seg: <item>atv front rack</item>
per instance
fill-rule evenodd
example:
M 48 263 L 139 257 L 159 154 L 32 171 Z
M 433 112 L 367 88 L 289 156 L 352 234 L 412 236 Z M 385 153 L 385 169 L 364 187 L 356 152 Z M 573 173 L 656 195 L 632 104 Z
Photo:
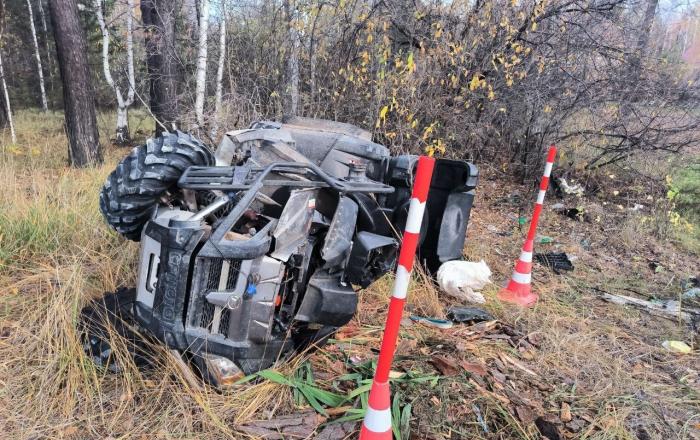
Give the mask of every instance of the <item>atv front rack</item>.
M 328 174 L 315 164 L 311 163 L 275 162 L 263 168 L 257 167 L 222 167 L 218 166 L 212 167 L 194 166 L 187 168 L 178 181 L 178 186 L 184 189 L 201 190 L 237 191 L 254 189 L 256 191 L 265 186 L 281 186 L 297 188 L 331 188 L 341 193 L 380 193 L 387 194 L 395 192 L 393 187 L 364 178 L 350 180 L 336 178 Z M 271 173 L 283 177 L 294 174 L 295 179 L 266 179 Z

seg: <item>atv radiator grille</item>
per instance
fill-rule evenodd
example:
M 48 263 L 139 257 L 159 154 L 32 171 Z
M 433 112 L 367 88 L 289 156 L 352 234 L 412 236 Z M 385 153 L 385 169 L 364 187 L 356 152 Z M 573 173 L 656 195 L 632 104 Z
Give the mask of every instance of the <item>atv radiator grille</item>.
M 205 329 L 211 333 L 218 333 L 224 335 L 228 334 L 230 315 L 230 310 L 224 307 L 216 306 L 206 301 L 206 294 L 212 291 L 226 291 L 235 289 L 241 267 L 241 260 L 214 258 L 208 258 L 201 262 L 206 266 L 205 276 L 201 283 L 201 314 L 199 322 L 200 327 Z

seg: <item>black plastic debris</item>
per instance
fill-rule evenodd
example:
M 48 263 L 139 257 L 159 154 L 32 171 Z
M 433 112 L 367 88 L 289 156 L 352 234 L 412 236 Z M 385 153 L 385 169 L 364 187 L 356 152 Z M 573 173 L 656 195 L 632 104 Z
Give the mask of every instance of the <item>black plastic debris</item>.
M 494 317 L 488 312 L 482 309 L 473 307 L 450 307 L 447 312 L 447 318 L 456 323 L 475 323 L 494 320 Z
M 572 263 L 569 259 L 566 253 L 562 252 L 555 253 L 551 252 L 549 253 L 539 253 L 535 254 L 535 260 L 540 263 L 548 267 L 553 270 L 556 274 L 560 274 L 560 271 L 570 271 L 574 269 L 574 267 Z

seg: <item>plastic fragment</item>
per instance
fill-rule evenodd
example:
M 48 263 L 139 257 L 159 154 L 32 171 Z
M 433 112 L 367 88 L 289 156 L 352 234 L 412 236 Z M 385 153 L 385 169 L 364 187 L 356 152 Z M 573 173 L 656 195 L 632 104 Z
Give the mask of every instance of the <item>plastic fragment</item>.
M 687 354 L 692 351 L 691 347 L 685 343 L 681 341 L 671 340 L 667 340 L 662 343 L 663 347 L 670 351 L 683 354 Z
M 453 323 L 450 321 L 437 318 L 424 317 L 415 315 L 411 315 L 410 319 L 416 322 L 427 326 L 432 327 L 443 329 L 448 329 L 453 327 Z

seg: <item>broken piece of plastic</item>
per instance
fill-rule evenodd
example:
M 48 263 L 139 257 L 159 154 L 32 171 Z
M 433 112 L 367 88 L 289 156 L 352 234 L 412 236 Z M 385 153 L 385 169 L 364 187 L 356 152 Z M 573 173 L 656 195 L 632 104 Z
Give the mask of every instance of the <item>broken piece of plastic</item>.
M 415 315 L 411 315 L 410 318 L 413 321 L 427 326 L 432 327 L 443 329 L 448 329 L 453 327 L 452 321 L 435 318 L 425 317 Z
M 535 254 L 535 259 L 540 263 L 548 267 L 558 274 L 560 270 L 564 270 L 569 271 L 575 269 L 571 261 L 566 253 L 562 252 L 554 253 L 556 252 L 550 252 L 548 253 L 539 253 Z
M 482 309 L 473 307 L 450 307 L 447 312 L 447 317 L 455 323 L 474 323 L 494 320 L 494 317 L 488 312 Z
M 681 341 L 671 340 L 667 340 L 662 343 L 662 346 L 668 350 L 676 353 L 687 354 L 692 351 L 691 347 L 685 343 Z

